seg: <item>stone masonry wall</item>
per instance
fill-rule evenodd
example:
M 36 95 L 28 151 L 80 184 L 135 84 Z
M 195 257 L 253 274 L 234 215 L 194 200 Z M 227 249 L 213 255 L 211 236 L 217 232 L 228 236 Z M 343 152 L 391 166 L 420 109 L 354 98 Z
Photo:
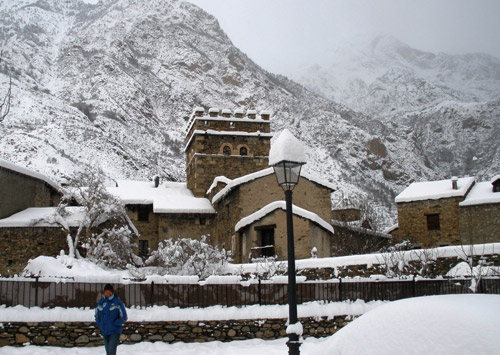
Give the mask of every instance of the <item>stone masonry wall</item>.
M 500 204 L 484 204 L 472 206 L 466 206 L 460 207 L 460 234 L 463 241 L 467 244 L 489 243 L 496 242 L 500 242 Z
M 0 167 L 0 194 L 1 198 L 0 209 L 0 219 L 4 218 L 30 207 L 46 207 L 57 206 L 59 199 L 57 192 L 43 181 L 5 169 Z
M 268 340 L 286 337 L 286 319 L 269 319 L 265 320 L 230 320 L 226 321 L 154 322 L 129 322 L 124 325 L 120 343 L 132 344 L 145 341 L 150 342 L 160 341 L 168 343 L 185 342 L 232 341 L 258 338 Z M 65 347 L 79 347 L 100 346 L 104 343 L 94 322 L 52 322 L 8 323 L 0 323 L 0 346 L 20 346 L 26 343 L 37 345 L 43 345 Z M 333 334 L 353 320 L 354 316 L 337 316 L 331 319 L 326 317 L 316 318 L 300 318 L 304 330 L 303 337 L 324 337 Z
M 213 182 L 214 178 L 222 175 L 232 179 L 264 169 L 268 167 L 268 157 L 235 156 L 213 155 L 197 155 L 186 168 L 187 182 L 187 186 L 193 193 L 196 197 L 206 197 L 206 192 Z
M 201 117 L 196 120 L 186 136 L 185 141 L 187 144 L 192 135 L 194 130 L 209 130 L 226 131 L 255 132 L 259 131 L 263 133 L 270 133 L 270 122 L 260 119 L 251 120 L 249 119 L 227 118 L 221 118 Z
M 239 148 L 243 146 L 247 148 L 247 155 L 255 157 L 267 157 L 269 154 L 271 137 L 267 136 L 243 136 L 226 134 L 226 135 L 196 134 L 189 145 L 186 150 L 186 164 L 189 164 L 195 154 L 223 155 L 223 146 L 228 145 L 231 149 L 231 155 L 240 155 Z
M 54 256 L 59 255 L 60 250 L 67 250 L 66 232 L 61 228 L 35 227 L 25 227 L 19 228 L 0 228 L 0 275 L 8 275 L 18 273 L 25 267 L 29 259 L 34 258 L 40 255 Z
M 397 203 L 399 229 L 397 235 L 398 241 L 408 239 L 415 245 L 425 248 L 461 244 L 459 227 L 460 215 L 460 208 L 458 204 L 463 200 L 462 196 L 457 198 L 450 198 L 435 200 L 431 200 L 402 203 Z M 440 218 L 440 226 L 439 230 L 428 230 L 426 214 L 439 214 Z

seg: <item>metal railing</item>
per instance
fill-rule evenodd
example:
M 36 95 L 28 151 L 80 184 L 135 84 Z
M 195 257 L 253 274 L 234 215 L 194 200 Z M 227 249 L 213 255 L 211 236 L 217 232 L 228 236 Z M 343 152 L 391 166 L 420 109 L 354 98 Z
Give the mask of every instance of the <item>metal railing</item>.
M 287 304 L 288 285 L 260 280 L 254 283 L 220 284 L 165 284 L 143 283 L 113 284 L 115 291 L 128 307 L 139 307 L 162 306 L 186 308 L 191 307 L 206 307 L 218 305 L 227 306 L 237 306 Z M 359 281 L 337 279 L 328 281 L 305 282 L 297 284 L 298 303 L 317 301 L 334 302 L 359 299 L 364 301 L 383 300 L 389 301 L 418 296 L 471 293 L 471 279 L 450 279 L 428 280 L 424 279 L 369 281 Z M 93 307 L 102 296 L 103 283 L 59 282 L 47 282 L 36 279 L 23 281 L 4 279 L 0 281 L 0 304 L 10 307 L 20 305 L 28 307 Z M 476 288 L 477 293 L 500 294 L 500 278 L 482 278 Z

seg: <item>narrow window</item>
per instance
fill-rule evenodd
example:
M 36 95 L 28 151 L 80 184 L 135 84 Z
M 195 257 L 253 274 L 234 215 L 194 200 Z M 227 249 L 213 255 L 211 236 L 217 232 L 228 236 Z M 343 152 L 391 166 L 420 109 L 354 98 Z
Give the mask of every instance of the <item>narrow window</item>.
M 425 217 L 427 217 L 427 226 L 428 230 L 440 230 L 440 215 L 438 214 L 429 214 Z
M 143 205 L 138 207 L 138 221 L 142 221 L 147 222 L 149 221 L 149 211 L 150 209 L 148 205 Z
M 229 146 L 225 146 L 223 149 L 223 154 L 226 155 L 231 155 L 231 148 Z
M 143 257 L 148 255 L 149 253 L 149 241 L 147 240 L 139 240 L 139 256 L 141 256 Z
M 260 231 L 261 237 L 261 251 L 260 256 L 263 257 L 272 257 L 275 255 L 274 244 L 274 229 L 263 229 Z
M 240 150 L 240 155 L 243 156 L 247 156 L 248 152 L 246 147 L 241 147 Z
M 206 218 L 204 217 L 200 217 L 199 220 L 199 224 L 201 225 L 205 225 L 206 223 Z

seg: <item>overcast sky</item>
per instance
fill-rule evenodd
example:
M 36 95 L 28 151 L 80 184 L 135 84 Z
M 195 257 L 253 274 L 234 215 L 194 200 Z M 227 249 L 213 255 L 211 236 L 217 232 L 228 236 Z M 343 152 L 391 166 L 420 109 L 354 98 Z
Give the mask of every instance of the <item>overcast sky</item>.
M 476 52 L 485 52 L 500 58 L 500 0 L 291 0 L 188 0 L 215 16 L 223 29 L 229 36 L 235 45 L 266 69 L 276 73 L 285 73 L 296 66 L 310 63 L 325 53 L 325 49 L 333 47 L 343 41 L 349 41 L 353 36 L 372 34 L 389 34 L 417 49 L 438 53 L 460 54 Z

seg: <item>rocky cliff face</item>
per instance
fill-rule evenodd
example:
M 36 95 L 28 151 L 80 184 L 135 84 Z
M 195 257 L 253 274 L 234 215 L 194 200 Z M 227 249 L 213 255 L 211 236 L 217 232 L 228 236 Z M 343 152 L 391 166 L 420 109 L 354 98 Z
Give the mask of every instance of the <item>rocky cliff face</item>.
M 9 74 L 13 80 L 12 111 L 0 125 L 0 156 L 61 181 L 80 169 L 101 167 L 110 178 L 148 179 L 156 174 L 172 180 L 184 180 L 184 119 L 197 106 L 209 107 L 266 109 L 273 112 L 271 129 L 275 132 L 287 127 L 308 146 L 306 170 L 338 185 L 339 189 L 359 198 L 372 200 L 386 218 L 384 224 L 390 224 L 393 196 L 413 180 L 432 179 L 447 175 L 449 170 L 487 174 L 493 147 L 494 127 L 498 119 L 498 103 L 471 103 L 466 114 L 459 104 L 452 112 L 449 104 L 438 104 L 443 97 L 474 96 L 427 82 L 412 81 L 412 73 L 400 68 L 395 69 L 376 82 L 398 82 L 416 92 L 436 92 L 426 99 L 433 104 L 402 112 L 399 107 L 409 98 L 398 98 L 393 105 L 401 118 L 388 120 L 379 113 L 387 111 L 385 105 L 358 113 L 346 105 L 335 103 L 328 95 L 315 93 L 286 78 L 266 72 L 234 46 L 213 17 L 193 5 L 180 1 L 162 1 L 114 0 L 94 5 L 68 0 L 5 0 L 0 5 L 0 39 L 3 44 L 3 60 L 0 66 L 0 89 L 5 90 Z M 370 83 L 360 81 L 351 85 L 360 98 L 371 92 Z M 434 141 L 440 127 L 447 142 Z M 476 144 L 470 144 L 464 130 L 473 134 Z M 418 126 L 413 115 L 418 115 Z

